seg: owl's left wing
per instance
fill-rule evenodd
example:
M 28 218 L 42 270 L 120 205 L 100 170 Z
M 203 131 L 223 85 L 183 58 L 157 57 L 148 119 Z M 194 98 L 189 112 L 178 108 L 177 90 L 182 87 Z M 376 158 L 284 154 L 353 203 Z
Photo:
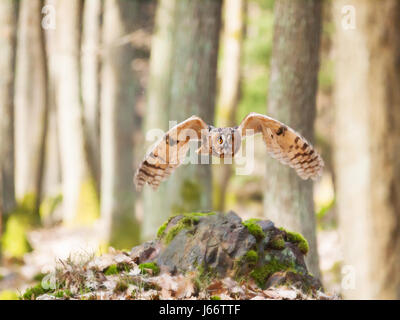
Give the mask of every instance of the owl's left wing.
M 140 191 L 146 183 L 152 186 L 155 191 L 161 182 L 169 177 L 173 170 L 177 168 L 183 161 L 189 148 L 189 140 L 201 140 L 201 131 L 209 129 L 207 125 L 200 117 L 193 116 L 178 124 L 172 128 L 165 134 L 161 140 L 157 142 L 139 166 L 134 177 L 134 182 L 137 190 Z
M 282 163 L 294 168 L 298 175 L 303 179 L 311 178 L 314 180 L 322 174 L 324 163 L 321 157 L 318 153 L 308 141 L 298 133 L 289 127 L 279 121 L 264 115 L 255 113 L 250 113 L 242 122 L 238 129 L 242 137 L 253 134 L 262 133 L 264 142 L 266 143 L 268 153 L 274 158 L 278 160 Z

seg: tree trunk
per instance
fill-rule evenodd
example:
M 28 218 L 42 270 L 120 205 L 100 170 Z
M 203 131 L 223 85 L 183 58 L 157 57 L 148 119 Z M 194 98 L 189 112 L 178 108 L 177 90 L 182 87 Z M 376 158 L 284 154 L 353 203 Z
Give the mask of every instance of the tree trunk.
M 63 204 L 63 222 L 68 225 L 75 224 L 80 214 L 86 214 L 86 212 L 79 212 L 79 204 L 81 195 L 86 186 L 92 182 L 89 174 L 84 152 L 84 137 L 82 123 L 82 112 L 80 84 L 80 35 L 82 2 L 79 0 L 69 0 L 71 1 L 58 0 L 56 4 L 57 18 L 56 30 L 57 36 L 57 80 L 56 99 L 58 110 L 58 119 L 59 141 L 61 161 Z
M 220 88 L 217 112 L 218 127 L 236 126 L 236 113 L 239 101 L 240 94 L 241 72 L 241 62 L 244 26 L 245 0 L 227 0 L 224 4 L 224 14 L 223 51 L 222 61 L 223 63 L 220 78 Z M 214 183 L 214 207 L 219 211 L 223 212 L 225 208 L 226 193 L 232 172 L 232 166 L 228 164 L 220 164 L 213 167 Z
M 337 48 L 335 91 L 334 97 L 336 112 L 336 142 L 335 162 L 337 177 L 337 198 L 340 232 L 343 243 L 344 263 L 348 267 L 342 282 L 348 284 L 349 277 L 354 277 L 353 286 L 342 287 L 342 293 L 346 298 L 357 299 L 400 299 L 400 97 L 400 2 L 393 0 L 379 2 L 371 1 L 334 1 L 334 14 L 337 18 L 335 43 Z M 355 7 L 355 29 L 346 29 L 349 16 L 343 14 L 342 9 L 346 4 Z
M 145 135 L 149 130 L 157 128 L 167 132 L 169 121 L 170 79 L 171 79 L 173 50 L 174 32 L 174 20 L 176 8 L 176 0 L 160 0 L 157 7 L 155 27 L 155 32 L 152 39 L 149 78 L 149 82 L 144 127 Z M 168 207 L 168 189 L 165 183 L 162 183 L 156 192 L 149 188 L 144 188 L 143 195 L 143 209 L 142 240 L 148 240 L 154 237 L 157 229 L 169 216 L 170 212 L 164 209 Z M 146 145 L 149 147 L 156 141 L 152 141 Z M 138 163 L 142 160 L 138 158 L 136 162 Z
M 41 197 L 41 188 L 43 157 L 43 142 L 46 132 L 46 126 L 45 119 L 47 111 L 46 96 L 46 68 L 43 57 L 44 54 L 41 37 L 41 15 L 42 1 L 38 0 L 22 0 L 19 5 L 18 46 L 16 62 L 15 111 L 15 164 L 16 196 L 20 199 L 27 195 L 33 196 L 39 201 Z
M 268 115 L 277 119 L 287 124 L 302 134 L 312 143 L 314 134 L 314 122 L 316 110 L 316 104 L 317 79 L 319 64 L 319 43 L 321 27 L 321 1 L 315 0 L 276 0 L 275 5 L 275 21 L 268 103 Z M 314 275 L 319 276 L 319 268 L 316 238 L 316 226 L 313 202 L 313 185 L 311 181 L 302 181 L 293 169 L 282 166 L 276 159 L 267 158 L 267 171 L 264 199 L 265 216 L 272 220 L 278 225 L 302 233 L 310 243 L 310 251 L 306 260 L 309 268 Z
M 133 182 L 133 143 L 134 109 L 137 97 L 138 82 L 131 65 L 137 53 L 131 43 L 123 40 L 130 34 L 136 30 L 138 17 L 140 13 L 140 1 L 106 0 L 104 11 L 103 40 L 102 92 L 101 101 L 101 174 L 102 178 L 101 185 L 101 213 L 106 231 L 108 243 L 117 247 L 128 248 L 138 243 L 140 238 L 138 222 L 134 211 L 135 197 Z
M 0 177 L 0 236 L 1 238 L 3 227 L 2 222 L 5 215 L 13 210 L 15 206 L 14 161 L 14 73 L 16 50 L 17 9 L 17 4 L 14 0 L 0 1 L 0 72 L 1 76 L 0 81 Z M 0 257 L 1 255 L 1 247 L 0 249 Z
M 48 101 L 49 105 L 48 110 L 48 120 L 46 133 L 44 166 L 42 196 L 45 201 L 50 198 L 58 197 L 62 192 L 61 169 L 61 165 L 57 119 L 56 91 L 57 79 L 57 35 L 56 31 L 52 29 L 44 30 L 44 32 L 47 57 L 48 75 L 48 82 L 47 86 L 48 94 Z M 62 220 L 62 210 L 58 207 L 54 215 L 44 217 L 42 214 L 42 218 L 46 218 L 42 222 L 46 224 Z M 56 2 L 58 0 L 46 0 L 45 4 L 55 8 Z M 55 16 L 48 17 L 54 20 Z
M 194 1 L 178 1 L 177 4 L 174 49 L 172 68 L 169 117 L 179 123 L 193 115 L 199 115 L 206 123 L 213 124 L 216 89 L 216 76 L 222 1 L 209 0 L 203 1 L 198 0 Z M 207 164 L 188 164 L 181 167 L 172 175 L 167 183 L 170 192 L 169 199 L 171 204 L 170 213 L 187 212 L 195 210 L 212 210 L 212 189 L 211 166 Z
M 155 40 L 164 51 L 159 54 L 153 47 L 152 54 L 152 72 L 159 74 L 155 66 L 162 65 L 162 77 L 153 81 L 152 85 L 149 90 L 149 106 L 148 115 L 157 117 L 155 125 L 159 125 L 159 129 L 167 129 L 167 120 L 180 122 L 193 115 L 198 115 L 208 123 L 213 124 L 216 83 L 216 73 L 222 1 L 207 0 L 183 1 L 165 1 L 160 1 L 160 6 L 157 17 L 157 25 L 158 34 Z M 175 171 L 168 180 L 161 185 L 157 194 L 149 190 L 145 190 L 145 200 L 144 223 L 147 237 L 152 237 L 162 221 L 166 219 L 172 213 L 208 210 L 212 209 L 212 192 L 211 169 L 210 165 L 189 164 L 182 166 Z M 156 100 L 164 99 L 163 103 L 156 108 Z M 158 198 L 157 203 L 150 203 L 153 196 Z M 154 112 L 162 114 L 154 116 Z M 153 123 L 149 122 L 153 129 Z
M 83 109 L 85 141 L 85 146 L 86 154 L 92 175 L 95 178 L 96 188 L 100 192 L 100 79 L 100 56 L 102 8 L 103 4 L 102 0 L 90 0 L 84 2 L 82 33 L 82 87 Z

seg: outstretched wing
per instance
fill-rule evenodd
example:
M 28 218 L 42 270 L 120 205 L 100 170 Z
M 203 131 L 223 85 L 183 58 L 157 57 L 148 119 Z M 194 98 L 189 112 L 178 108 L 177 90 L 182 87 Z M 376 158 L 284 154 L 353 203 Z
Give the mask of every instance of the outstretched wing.
M 274 158 L 278 160 L 282 163 L 288 165 L 296 170 L 297 174 L 303 179 L 311 178 L 314 180 L 322 174 L 324 163 L 321 157 L 308 141 L 298 133 L 289 127 L 278 121 L 265 115 L 254 113 L 250 113 L 242 122 L 239 127 L 239 131 L 243 137 L 247 135 L 262 133 L 264 142 L 266 143 L 268 153 Z
M 157 142 L 139 166 L 134 177 L 134 182 L 137 190 L 140 191 L 146 183 L 152 186 L 155 191 L 161 182 L 169 177 L 173 170 L 181 164 L 184 159 L 189 148 L 189 140 L 201 140 L 201 130 L 207 130 L 208 128 L 207 124 L 200 118 L 196 116 L 193 116 L 188 119 L 178 124 L 169 130 L 160 141 Z

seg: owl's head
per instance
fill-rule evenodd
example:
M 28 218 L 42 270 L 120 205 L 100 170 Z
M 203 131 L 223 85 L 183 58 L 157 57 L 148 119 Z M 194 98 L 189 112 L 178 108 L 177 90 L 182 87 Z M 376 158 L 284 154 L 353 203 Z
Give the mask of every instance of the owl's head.
M 217 157 L 224 158 L 233 157 L 237 152 L 240 148 L 241 143 L 241 139 L 239 131 L 235 128 L 213 128 L 210 132 L 210 137 L 213 155 Z

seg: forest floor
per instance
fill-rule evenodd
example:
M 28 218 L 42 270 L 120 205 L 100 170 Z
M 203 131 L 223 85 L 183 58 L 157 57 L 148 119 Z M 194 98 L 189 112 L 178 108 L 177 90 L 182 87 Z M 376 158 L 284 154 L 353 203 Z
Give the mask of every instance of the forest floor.
M 166 274 L 152 275 L 150 270 L 144 272 L 132 262 L 128 254 L 111 248 L 109 252 L 101 256 L 96 256 L 99 240 L 98 234 L 96 227 L 83 227 L 72 229 L 59 226 L 31 231 L 28 237 L 33 249 L 30 253 L 26 254 L 21 262 L 9 261 L 0 269 L 0 292 L 5 292 L 5 297 L 17 298 L 42 282 L 45 274 L 53 275 L 57 272 L 70 283 L 67 290 L 61 288 L 48 295 L 44 290 L 40 299 L 143 299 L 231 299 L 337 299 L 340 294 L 340 275 L 338 269 L 340 258 L 340 253 L 337 248 L 338 240 L 337 231 L 319 231 L 318 238 L 321 270 L 326 293 L 319 292 L 317 296 L 308 296 L 294 287 L 269 288 L 265 290 L 259 289 L 254 282 L 239 283 L 229 278 L 216 280 L 205 285 L 200 288 L 196 283 L 196 275 L 187 276 Z M 132 267 L 115 274 L 106 271 L 111 267 L 122 263 L 129 263 Z M 99 289 L 93 293 L 78 290 L 84 282 L 86 287 Z M 123 282 L 128 276 L 131 280 Z

